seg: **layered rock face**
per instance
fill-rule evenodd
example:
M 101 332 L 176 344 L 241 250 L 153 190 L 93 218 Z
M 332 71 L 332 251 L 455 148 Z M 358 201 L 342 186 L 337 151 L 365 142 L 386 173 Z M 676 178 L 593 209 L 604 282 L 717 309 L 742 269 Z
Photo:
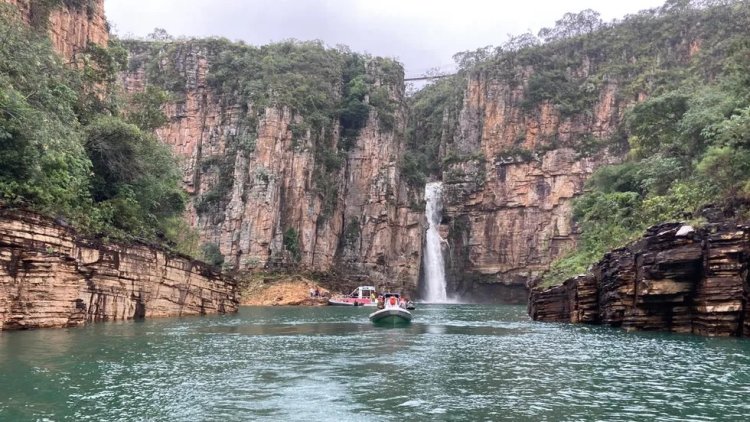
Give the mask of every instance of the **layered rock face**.
M 100 245 L 79 237 L 68 227 L 32 213 L 0 209 L 0 330 L 78 326 L 87 322 L 234 312 L 238 309 L 238 292 L 235 282 L 209 270 L 204 264 L 148 246 Z
M 550 103 L 544 102 L 534 111 L 525 110 L 522 106 L 531 69 L 526 69 L 516 85 L 481 74 L 469 78 L 455 134 L 442 146 L 446 152 L 466 156 L 480 152 L 483 159 L 472 159 L 446 164 L 443 172 L 446 206 L 444 222 L 451 249 L 452 289 L 465 296 L 484 296 L 491 294 L 502 300 L 521 302 L 526 301 L 526 282 L 548 268 L 551 261 L 575 247 L 576 229 L 572 222 L 572 199 L 583 191 L 585 181 L 600 166 L 621 161 L 619 154 L 603 150 L 590 153 L 580 150 L 583 139 L 607 139 L 614 133 L 630 100 L 618 97 L 616 84 L 605 84 L 591 113 L 565 117 Z M 579 73 L 586 74 L 590 71 L 585 63 Z
M 346 153 L 344 165 L 334 178 L 336 197 L 324 199 L 315 171 L 317 164 L 311 134 L 294 133 L 293 128 L 303 122 L 302 118 L 286 107 L 267 107 L 254 119 L 258 111 L 253 104 L 239 103 L 236 99 L 218 95 L 207 83 L 212 67 L 209 51 L 199 43 L 187 43 L 180 46 L 177 53 L 167 59 L 184 78 L 185 86 L 180 98 L 166 107 L 170 123 L 157 131 L 159 139 L 170 145 L 182 161 L 185 187 L 193 198 L 188 218 L 199 231 L 204 242 L 217 244 L 229 264 L 240 270 L 288 265 L 292 260 L 283 236 L 291 229 L 298 240 L 299 256 L 294 268 L 323 272 L 338 272 L 349 290 L 350 284 L 365 283 L 411 291 L 417 288 L 423 228 L 423 211 L 410 206 L 421 199 L 401 182 L 397 164 L 404 151 L 402 140 L 395 134 L 404 131 L 403 110 L 399 107 L 394 128 L 386 131 L 380 127 L 377 114 L 373 111 L 353 145 Z M 127 92 L 141 92 L 149 82 L 143 65 L 133 66 L 144 53 L 131 50 L 131 70 L 121 78 Z M 401 105 L 404 93 L 402 85 L 391 88 L 390 97 Z M 238 147 L 248 132 L 257 134 L 248 148 Z M 338 144 L 339 134 L 334 132 L 331 143 Z M 214 196 L 218 196 L 208 207 L 205 199 Z M 221 171 L 231 175 L 222 180 Z
M 631 330 L 660 330 L 714 336 L 750 336 L 750 307 L 747 300 L 750 293 L 747 268 L 750 257 L 750 227 L 733 224 L 713 224 L 696 231 L 680 224 L 666 224 L 650 228 L 642 240 L 627 247 L 610 252 L 595 266 L 590 274 L 565 281 L 562 285 L 547 289 L 533 289 L 529 303 L 529 312 L 533 319 L 542 321 L 573 322 L 619 326 Z
M 31 0 L 1 0 L 17 7 L 24 21 L 41 25 L 46 25 L 54 49 L 68 62 L 74 62 L 77 55 L 85 50 L 89 44 L 95 44 L 106 47 L 109 39 L 109 30 L 104 11 L 104 0 L 93 0 L 66 3 L 59 0 L 59 5 L 49 1 L 40 3 L 50 3 L 50 6 L 37 5 Z M 38 22 L 39 18 L 43 20 L 46 15 L 48 22 Z

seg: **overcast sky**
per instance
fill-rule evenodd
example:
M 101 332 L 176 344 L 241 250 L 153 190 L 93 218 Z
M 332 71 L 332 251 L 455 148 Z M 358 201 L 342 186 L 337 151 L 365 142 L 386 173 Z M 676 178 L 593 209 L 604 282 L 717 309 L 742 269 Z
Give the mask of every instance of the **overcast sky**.
M 540 28 L 552 26 L 565 12 L 577 12 L 589 8 L 599 11 L 606 22 L 643 9 L 661 6 L 665 0 L 604 1 L 600 0 L 452 0 L 172 0 L 105 0 L 106 14 L 116 33 L 122 36 L 145 36 L 158 26 L 173 35 L 195 37 L 220 36 L 257 45 L 292 38 L 303 40 L 319 39 L 332 46 L 343 43 L 356 51 L 395 58 L 405 64 L 407 76 L 416 76 L 434 68 L 451 69 L 453 53 L 491 45 L 501 45 L 511 33 L 515 35 L 531 30 L 535 35 Z

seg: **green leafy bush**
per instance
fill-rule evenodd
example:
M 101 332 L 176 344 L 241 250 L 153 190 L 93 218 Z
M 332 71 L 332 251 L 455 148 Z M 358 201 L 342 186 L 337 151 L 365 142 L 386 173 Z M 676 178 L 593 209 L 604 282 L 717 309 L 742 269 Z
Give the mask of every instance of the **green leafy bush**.
M 220 248 L 217 244 L 213 243 L 206 243 L 201 246 L 202 259 L 207 263 L 213 266 L 218 267 L 222 266 L 225 261 L 225 257 L 221 252 Z
M 1 4 L 0 9 L 0 77 L 0 199 L 9 202 L 20 202 L 34 205 L 42 210 L 69 213 L 83 205 L 86 200 L 90 163 L 81 144 L 81 131 L 76 112 L 80 93 L 75 88 L 75 75 L 64 67 L 59 59 L 51 50 L 49 43 L 45 37 L 28 29 L 16 18 L 14 10 L 9 5 Z
M 292 258 L 295 262 L 299 262 L 301 259 L 301 250 L 299 242 L 299 232 L 293 228 L 288 228 L 283 234 L 283 243 L 285 250 L 289 252 Z

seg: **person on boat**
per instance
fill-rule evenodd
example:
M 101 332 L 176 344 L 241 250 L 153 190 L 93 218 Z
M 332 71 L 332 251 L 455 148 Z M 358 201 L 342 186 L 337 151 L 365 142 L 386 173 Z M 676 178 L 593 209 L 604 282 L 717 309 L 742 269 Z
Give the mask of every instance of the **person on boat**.
M 377 299 L 377 308 L 379 309 L 383 309 L 385 305 L 385 300 L 383 295 L 379 295 Z
M 375 302 L 377 297 L 375 292 L 373 292 L 375 291 L 371 292 L 370 298 L 371 302 Z

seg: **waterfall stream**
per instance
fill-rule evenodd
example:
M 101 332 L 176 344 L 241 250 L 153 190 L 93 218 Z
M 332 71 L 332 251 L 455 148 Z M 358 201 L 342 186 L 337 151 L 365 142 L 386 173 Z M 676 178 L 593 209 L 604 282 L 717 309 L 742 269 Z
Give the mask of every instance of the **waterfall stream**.
M 444 303 L 448 302 L 446 289 L 445 268 L 442 252 L 442 244 L 443 240 L 440 236 L 438 229 L 442 218 L 442 182 L 433 182 L 426 185 L 425 190 L 426 210 L 425 208 L 426 218 L 429 225 L 426 235 L 425 249 L 423 255 L 425 294 L 424 300 L 429 303 Z

